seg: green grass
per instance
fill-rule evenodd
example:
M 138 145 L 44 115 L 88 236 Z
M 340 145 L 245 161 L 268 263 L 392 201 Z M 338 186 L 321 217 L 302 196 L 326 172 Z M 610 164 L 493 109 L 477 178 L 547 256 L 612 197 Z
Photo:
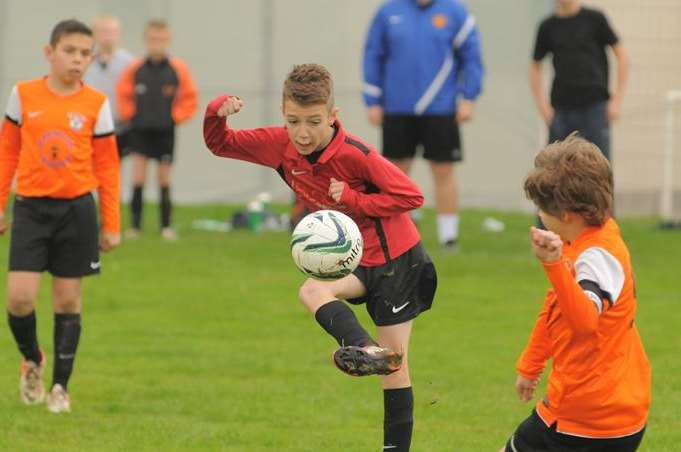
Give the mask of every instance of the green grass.
M 287 233 L 205 232 L 188 229 L 193 218 L 226 218 L 230 212 L 225 207 L 178 207 L 176 217 L 182 239 L 175 244 L 160 241 L 150 220 L 144 238 L 128 243 L 104 258 L 103 275 L 85 280 L 83 334 L 70 389 L 74 413 L 54 416 L 43 407 L 23 407 L 17 393 L 19 355 L 4 320 L 0 327 L 0 451 L 154 451 L 217 450 L 247 452 L 270 451 L 329 451 L 358 452 L 378 450 L 382 437 L 382 395 L 377 378 L 352 379 L 336 371 L 329 358 L 335 346 L 297 300 L 297 288 L 303 280 L 290 259 Z M 415 429 L 412 451 L 497 451 L 532 407 L 516 400 L 514 362 L 523 348 L 548 284 L 528 246 L 527 227 L 533 221 L 529 215 L 469 210 L 463 214 L 461 252 L 455 256 L 441 252 L 435 244 L 433 215 L 429 211 L 422 225 L 424 241 L 436 263 L 440 284 L 433 309 L 416 320 L 409 359 L 415 390 Z M 654 375 L 653 405 L 642 451 L 675 451 L 681 443 L 681 304 L 681 233 L 657 230 L 653 219 L 622 221 L 623 232 L 632 252 L 639 294 L 638 324 L 652 363 Z M 40 295 L 38 314 L 40 343 L 52 358 L 52 315 L 48 275 Z M 487 214 L 502 219 L 507 227 L 504 233 L 483 232 L 480 224 Z M 6 268 L 8 239 L 0 241 L 0 267 Z M 362 306 L 355 309 L 364 325 L 371 324 Z M 148 219 L 156 218 L 155 208 L 148 209 Z

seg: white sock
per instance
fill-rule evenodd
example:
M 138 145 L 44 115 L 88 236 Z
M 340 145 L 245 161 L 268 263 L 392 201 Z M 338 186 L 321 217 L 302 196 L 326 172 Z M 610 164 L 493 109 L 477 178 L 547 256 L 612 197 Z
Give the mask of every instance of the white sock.
M 437 217 L 438 235 L 438 239 L 441 244 L 443 244 L 451 240 L 457 240 L 459 235 L 459 214 L 438 214 Z

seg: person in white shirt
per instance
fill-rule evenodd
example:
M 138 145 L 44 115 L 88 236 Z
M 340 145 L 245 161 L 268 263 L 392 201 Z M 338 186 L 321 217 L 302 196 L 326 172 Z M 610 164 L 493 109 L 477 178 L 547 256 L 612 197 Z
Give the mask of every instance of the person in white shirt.
M 120 120 L 117 103 L 116 87 L 121 74 L 125 68 L 134 58 L 130 52 L 119 47 L 121 28 L 119 19 L 114 16 L 104 15 L 96 18 L 93 23 L 93 29 L 95 41 L 95 53 L 92 63 L 85 74 L 84 81 L 96 89 L 104 93 L 108 97 L 114 119 L 117 142 L 120 155 L 122 158 L 129 153 L 128 126 Z

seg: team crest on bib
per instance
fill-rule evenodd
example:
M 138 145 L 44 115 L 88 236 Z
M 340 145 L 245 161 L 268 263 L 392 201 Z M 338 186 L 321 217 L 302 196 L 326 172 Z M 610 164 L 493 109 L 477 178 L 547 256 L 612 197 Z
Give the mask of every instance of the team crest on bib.
M 59 169 L 67 167 L 73 159 L 73 151 L 75 144 L 72 138 L 64 130 L 51 130 L 44 133 L 38 138 L 37 143 L 40 154 L 40 159 L 43 164 L 52 169 Z
M 69 126 L 73 131 L 77 132 L 81 130 L 86 120 L 85 116 L 79 113 L 75 112 L 67 112 L 67 116 L 69 120 Z

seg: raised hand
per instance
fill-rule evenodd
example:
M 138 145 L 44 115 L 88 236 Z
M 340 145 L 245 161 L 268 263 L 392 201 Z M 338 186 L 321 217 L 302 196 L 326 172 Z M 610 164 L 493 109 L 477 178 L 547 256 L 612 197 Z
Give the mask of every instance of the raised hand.
M 530 235 L 532 248 L 537 258 L 543 262 L 555 262 L 559 260 L 561 256 L 563 243 L 559 235 L 551 231 L 546 230 L 542 230 L 532 226 L 530 229 Z
M 220 117 L 226 117 L 234 114 L 239 112 L 243 108 L 244 104 L 243 100 L 237 96 L 230 96 L 221 106 L 216 113 Z

